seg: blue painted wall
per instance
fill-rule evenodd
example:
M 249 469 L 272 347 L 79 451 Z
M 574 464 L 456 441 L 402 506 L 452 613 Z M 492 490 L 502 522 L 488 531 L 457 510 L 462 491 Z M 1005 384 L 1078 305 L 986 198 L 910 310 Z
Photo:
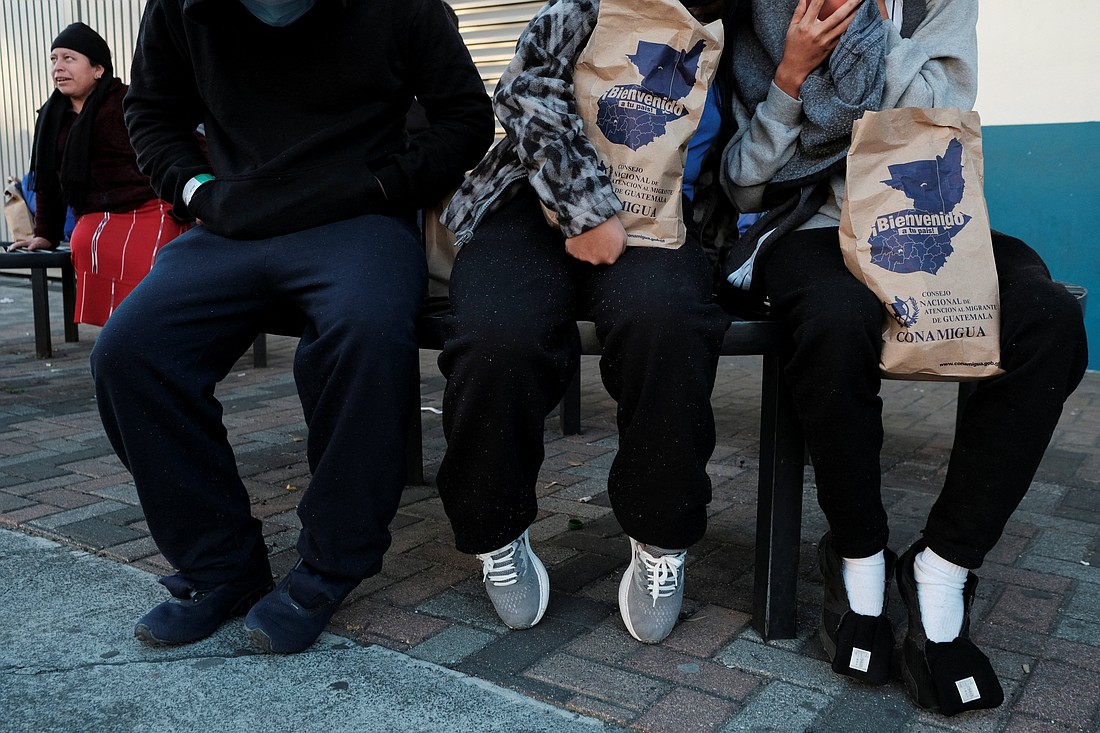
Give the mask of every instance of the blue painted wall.
M 1083 123 L 995 126 L 983 126 L 983 148 L 985 160 L 985 192 L 993 228 L 1024 240 L 1042 255 L 1055 279 L 1082 285 L 1089 290 L 1086 320 L 1090 349 L 1090 370 L 1100 370 L 1100 122 Z

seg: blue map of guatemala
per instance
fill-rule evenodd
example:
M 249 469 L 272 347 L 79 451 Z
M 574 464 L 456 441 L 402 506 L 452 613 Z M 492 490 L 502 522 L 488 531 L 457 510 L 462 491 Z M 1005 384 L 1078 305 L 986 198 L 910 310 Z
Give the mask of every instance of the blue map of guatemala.
M 963 198 L 964 182 L 962 174 L 962 144 L 956 139 L 951 139 L 943 156 L 930 160 L 919 160 L 888 166 L 891 177 L 882 183 L 902 192 L 913 201 L 913 208 L 879 216 L 873 226 L 872 235 L 869 239 L 872 263 L 887 270 L 898 273 L 926 272 L 935 275 L 953 252 L 952 238 L 963 229 L 972 217 L 953 210 Z
M 641 84 L 617 85 L 605 92 L 597 102 L 597 125 L 609 141 L 637 150 L 664 134 L 668 123 L 685 116 L 687 112 L 681 102 L 691 91 L 694 85 L 700 57 L 706 43 L 701 39 L 690 51 L 677 50 L 665 44 L 639 41 L 636 53 L 628 56 L 642 77 Z

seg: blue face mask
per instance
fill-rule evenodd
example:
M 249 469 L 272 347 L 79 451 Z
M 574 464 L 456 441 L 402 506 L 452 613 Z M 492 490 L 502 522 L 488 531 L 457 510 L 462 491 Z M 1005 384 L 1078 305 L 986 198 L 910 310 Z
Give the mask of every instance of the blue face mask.
M 243 6 L 262 22 L 272 27 L 284 27 L 299 19 L 316 4 L 316 0 L 240 0 Z

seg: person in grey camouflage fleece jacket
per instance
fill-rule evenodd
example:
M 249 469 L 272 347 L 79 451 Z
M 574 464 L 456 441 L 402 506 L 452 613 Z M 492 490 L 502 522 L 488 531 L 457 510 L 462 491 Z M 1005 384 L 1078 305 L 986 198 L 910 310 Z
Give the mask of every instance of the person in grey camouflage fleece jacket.
M 684 198 L 689 238 L 679 249 L 625 246 L 626 234 L 616 215 L 621 207 L 579 117 L 571 83 L 574 65 L 597 21 L 599 4 L 593 0 L 551 0 L 530 22 L 494 94 L 495 113 L 508 134 L 468 176 L 442 217 L 460 246 L 452 275 L 445 347 L 438 362 L 448 380 L 442 409 L 448 447 L 437 477 L 440 494 L 455 532 L 457 549 L 481 558 L 487 591 L 501 619 L 512 628 L 530 628 L 542 618 L 549 596 L 549 575 L 529 544 L 527 531 L 537 515 L 536 482 L 543 456 L 543 427 L 546 416 L 559 403 L 580 361 L 575 319 L 593 320 L 603 347 L 601 371 L 606 388 L 618 404 L 619 449 L 608 474 L 608 493 L 615 515 L 630 540 L 632 559 L 620 585 L 619 604 L 628 632 L 644 643 L 663 640 L 677 621 L 683 594 L 683 566 L 686 550 L 704 534 L 711 487 L 705 468 L 716 440 L 710 402 L 721 341 L 729 320 L 713 298 L 714 257 L 706 254 L 698 232 L 727 221 L 731 206 L 714 182 L 718 156 L 730 134 L 718 104 L 725 80 L 712 86 L 710 128 L 691 144 L 713 163 L 698 179 L 693 201 Z M 724 2 L 683 1 L 697 17 L 719 17 Z M 556 213 L 560 230 L 547 225 L 539 204 Z

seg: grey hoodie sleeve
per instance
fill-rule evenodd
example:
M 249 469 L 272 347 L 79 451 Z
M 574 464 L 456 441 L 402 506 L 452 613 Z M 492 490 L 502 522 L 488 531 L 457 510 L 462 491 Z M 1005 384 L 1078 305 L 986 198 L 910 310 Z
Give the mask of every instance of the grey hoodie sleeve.
M 740 212 L 753 212 L 761 210 L 761 199 L 764 188 L 793 155 L 802 127 L 803 117 L 801 100 L 792 98 L 772 83 L 767 98 L 757 106 L 755 114 L 750 117 L 739 100 L 733 100 L 737 131 L 727 146 L 723 155 L 720 179 L 723 187 Z
M 976 98 L 977 82 L 976 66 L 977 52 L 976 24 L 978 0 L 927 0 L 927 14 L 910 38 L 903 38 L 892 22 L 883 20 L 886 36 L 885 79 L 881 108 L 886 109 L 902 107 L 955 107 L 971 109 Z M 723 159 L 722 186 L 741 211 L 759 211 L 764 187 L 793 155 L 803 120 L 800 100 L 793 100 L 772 84 L 770 93 L 751 118 L 735 103 L 739 131 L 727 146 Z M 842 191 L 842 181 L 838 181 L 838 190 Z
M 887 33 L 886 77 L 883 98 L 883 109 L 907 107 L 955 107 L 966 110 L 972 109 L 977 95 L 977 34 L 978 0 L 927 0 L 927 15 L 909 38 L 903 38 L 892 23 L 886 23 Z
M 849 144 L 851 125 L 867 110 L 880 108 L 885 75 L 883 59 L 886 53 L 884 23 L 876 4 L 870 1 L 857 10 L 854 19 L 827 60 L 803 81 L 798 99 L 793 99 L 776 87 L 773 78 L 778 59 L 787 52 L 785 34 L 776 33 L 767 37 L 743 37 L 733 53 L 734 75 L 741 75 L 746 106 L 755 108 L 744 137 L 734 139 L 725 156 L 728 192 L 742 210 L 758 210 L 762 186 L 772 181 L 800 181 L 842 159 Z M 753 25 L 778 31 L 786 11 L 759 2 L 753 6 Z

